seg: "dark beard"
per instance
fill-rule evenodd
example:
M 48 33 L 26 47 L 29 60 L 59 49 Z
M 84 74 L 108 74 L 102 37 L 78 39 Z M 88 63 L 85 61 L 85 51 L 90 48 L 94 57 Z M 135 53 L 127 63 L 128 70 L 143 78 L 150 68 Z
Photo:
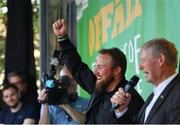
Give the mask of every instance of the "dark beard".
M 96 82 L 96 90 L 101 93 L 101 92 L 105 91 L 110 83 L 114 80 L 114 76 L 110 75 L 112 76 L 107 77 L 109 78 L 105 80 L 107 81 L 102 81 L 102 82 L 97 84 Z

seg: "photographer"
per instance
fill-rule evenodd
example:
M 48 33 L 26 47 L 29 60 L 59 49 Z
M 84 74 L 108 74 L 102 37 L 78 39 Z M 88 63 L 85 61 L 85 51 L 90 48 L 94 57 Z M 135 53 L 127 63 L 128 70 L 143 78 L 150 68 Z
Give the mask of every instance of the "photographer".
M 67 76 L 69 76 L 71 81 L 70 84 L 67 89 L 68 91 L 69 100 L 67 104 L 52 105 L 48 104 L 48 101 L 46 101 L 48 96 L 46 89 L 42 89 L 38 98 L 39 101 L 42 102 L 41 111 L 40 117 L 39 124 L 80 124 L 84 122 L 85 112 L 88 105 L 89 101 L 79 96 L 78 95 L 76 91 L 77 87 L 77 84 L 72 77 L 72 76 L 65 66 L 64 65 L 60 72 L 60 77 Z

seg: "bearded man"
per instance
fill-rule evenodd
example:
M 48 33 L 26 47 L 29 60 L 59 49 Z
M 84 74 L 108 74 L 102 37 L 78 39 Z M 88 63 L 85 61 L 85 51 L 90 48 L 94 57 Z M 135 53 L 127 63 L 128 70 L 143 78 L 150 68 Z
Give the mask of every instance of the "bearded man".
M 137 114 L 144 102 L 141 97 L 135 89 L 132 89 L 132 99 L 126 112 L 123 117 L 119 117 L 119 113 L 118 110 L 112 111 L 111 110 L 112 105 L 110 99 L 115 93 L 119 87 L 124 87 L 128 82 L 125 78 L 125 74 L 127 65 L 127 61 L 125 55 L 120 49 L 116 48 L 104 49 L 100 50 L 95 62 L 94 73 L 88 68 L 87 64 L 83 63 L 80 56 L 77 51 L 77 50 L 68 37 L 66 31 L 67 30 L 64 19 L 58 19 L 53 25 L 53 30 L 58 39 L 58 41 L 61 51 L 61 55 L 60 59 L 67 67 L 81 87 L 85 90 L 91 95 L 91 99 L 88 108 L 85 119 L 85 124 L 113 124 L 132 123 L 132 118 Z

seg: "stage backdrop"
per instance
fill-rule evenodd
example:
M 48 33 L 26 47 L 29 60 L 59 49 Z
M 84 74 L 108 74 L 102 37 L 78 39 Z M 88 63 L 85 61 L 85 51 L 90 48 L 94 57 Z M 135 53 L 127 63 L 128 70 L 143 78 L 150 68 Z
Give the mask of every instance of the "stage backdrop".
M 97 51 L 101 48 L 119 47 L 126 54 L 128 62 L 128 66 L 126 75 L 128 80 L 135 74 L 141 78 L 136 88 L 145 100 L 149 94 L 152 90 L 152 86 L 148 83 L 147 84 L 143 74 L 138 68 L 140 61 L 140 48 L 142 44 L 151 39 L 158 37 L 163 37 L 173 42 L 176 46 L 180 54 L 180 0 L 79 0 L 76 1 L 77 11 L 77 44 L 78 50 L 84 62 L 88 63 L 89 67 L 92 68 L 93 63 L 97 54 Z M 80 95 L 84 95 L 88 96 L 83 90 Z M 179 71 L 179 69 L 176 70 Z

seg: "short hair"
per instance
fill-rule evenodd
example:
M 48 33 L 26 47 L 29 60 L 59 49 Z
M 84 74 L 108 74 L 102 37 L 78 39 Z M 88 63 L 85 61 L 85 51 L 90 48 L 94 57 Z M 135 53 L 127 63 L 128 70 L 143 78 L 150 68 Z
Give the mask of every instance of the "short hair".
M 112 68 L 119 66 L 121 67 L 122 71 L 122 75 L 124 76 L 126 72 L 127 66 L 127 62 L 125 54 L 118 48 L 114 47 L 109 49 L 104 49 L 104 48 L 99 51 L 100 54 L 109 54 L 112 59 Z
M 2 92 L 3 92 L 8 89 L 11 88 L 13 88 L 18 94 L 18 89 L 15 85 L 7 83 L 8 84 L 4 84 L 4 86 L 2 90 Z
M 149 52 L 153 55 L 151 56 L 158 57 L 159 57 L 160 54 L 164 54 L 167 59 L 167 64 L 168 62 L 169 66 L 174 66 L 172 67 L 177 68 L 178 60 L 178 52 L 174 44 L 166 39 L 162 38 L 155 38 L 157 39 L 153 39 L 145 43 L 142 47 L 142 48 L 150 50 Z
M 27 82 L 25 75 L 22 74 L 17 72 L 11 72 L 7 75 L 7 79 L 9 79 L 9 78 L 17 76 L 21 78 L 23 82 Z

